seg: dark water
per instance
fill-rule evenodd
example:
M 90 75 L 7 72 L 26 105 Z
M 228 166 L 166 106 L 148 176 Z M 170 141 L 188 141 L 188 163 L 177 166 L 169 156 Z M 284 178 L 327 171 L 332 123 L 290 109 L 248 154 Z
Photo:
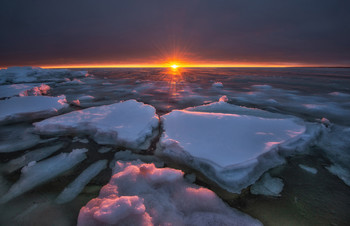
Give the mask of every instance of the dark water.
M 50 95 L 55 96 L 64 94 L 69 102 L 90 94 L 94 99 L 81 100 L 79 106 L 71 105 L 71 110 L 114 103 L 123 100 L 134 99 L 154 106 L 160 116 L 174 110 L 217 101 L 221 96 L 226 95 L 229 103 L 297 116 L 307 121 L 315 122 L 324 117 L 330 120 L 336 126 L 350 126 L 350 69 L 342 68 L 298 68 L 282 69 L 278 68 L 262 69 L 180 69 L 176 70 L 170 69 L 87 69 L 93 76 L 77 84 L 51 83 Z M 322 152 L 319 147 L 311 147 L 311 151 L 304 155 L 293 156 L 288 159 L 286 164 L 270 170 L 271 175 L 283 179 L 285 185 L 280 197 L 275 198 L 250 194 L 248 188 L 239 196 L 222 191 L 205 178 L 198 177 L 196 183 L 211 188 L 230 205 L 258 219 L 266 225 L 348 225 L 350 221 L 350 188 L 340 179 L 325 168 L 332 163 Z M 96 152 L 100 146 L 90 139 L 88 144 L 72 142 L 72 136 L 64 136 L 55 141 L 66 144 L 64 148 L 55 153 L 68 152 L 75 148 L 89 148 L 88 159 L 73 169 L 48 183 L 42 185 L 0 207 L 0 225 L 75 225 L 80 208 L 97 195 L 100 188 L 107 183 L 112 171 L 107 169 L 94 178 L 79 196 L 68 204 L 58 205 L 53 202 L 58 193 L 91 163 L 100 159 L 113 159 L 113 152 L 103 154 Z M 5 189 L 19 178 L 20 170 L 10 174 L 2 174 Z M 2 162 L 21 156 L 23 152 L 0 154 Z M 319 170 L 315 176 L 301 169 L 297 164 L 304 164 Z M 10 129 L 25 123 L 3 126 Z M 212 86 L 216 82 L 221 82 L 223 87 Z M 146 154 L 152 154 L 154 146 Z M 182 169 L 191 174 L 191 169 Z M 170 162 L 166 165 L 174 166 Z M 345 148 L 350 145 L 345 143 Z M 39 146 L 34 146 L 30 151 Z M 45 147 L 45 143 L 39 145 Z

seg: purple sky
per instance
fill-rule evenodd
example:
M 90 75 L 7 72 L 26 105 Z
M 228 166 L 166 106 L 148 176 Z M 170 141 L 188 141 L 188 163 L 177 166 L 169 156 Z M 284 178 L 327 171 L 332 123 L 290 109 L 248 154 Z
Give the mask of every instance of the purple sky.
M 137 0 L 118 1 L 114 0 L 55 1 L 51 0 L 15 0 L 13 1 L 2 1 L 0 7 L 0 67 L 19 65 L 46 65 L 108 63 L 113 64 L 138 63 L 160 63 L 174 59 L 188 62 L 223 63 L 247 63 L 252 62 L 350 66 L 350 1 L 324 0 L 264 0 L 240 1 L 224 0 L 208 1 L 174 0 L 170 1 L 162 0 L 155 1 Z

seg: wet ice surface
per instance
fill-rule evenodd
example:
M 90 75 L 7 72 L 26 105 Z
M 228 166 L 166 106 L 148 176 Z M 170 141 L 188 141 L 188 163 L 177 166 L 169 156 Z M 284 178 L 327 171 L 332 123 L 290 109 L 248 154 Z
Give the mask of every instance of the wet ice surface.
M 280 69 L 181 69 L 177 70 L 159 69 L 91 69 L 87 71 L 94 76 L 85 76 L 87 72 L 73 72 L 66 70 L 47 71 L 39 69 L 15 69 L 8 72 L 0 71 L 0 81 L 6 93 L 0 101 L 9 100 L 15 96 L 35 98 L 39 96 L 27 91 L 34 83 L 36 88 L 43 84 L 49 85 L 50 89 L 39 95 L 55 97 L 65 95 L 68 104 L 61 114 L 96 106 L 109 105 L 131 99 L 154 106 L 158 115 L 162 116 L 174 110 L 197 106 L 197 111 L 224 113 L 222 109 L 204 109 L 198 105 L 216 102 L 225 95 L 231 107 L 236 109 L 235 105 L 267 111 L 266 117 L 277 118 L 274 113 L 298 117 L 308 123 L 315 123 L 323 128 L 322 132 L 312 144 L 304 145 L 284 160 L 285 164 L 269 170 L 272 180 L 261 178 L 262 187 L 272 189 L 278 197 L 249 194 L 249 187 L 243 190 L 239 196 L 224 190 L 209 178 L 197 170 L 180 164 L 169 159 L 160 159 L 153 155 L 160 137 L 155 137 L 149 148 L 143 153 L 135 154 L 122 145 L 118 146 L 100 145 L 95 142 L 92 135 L 79 131 L 53 136 L 46 134 L 35 134 L 31 121 L 37 122 L 51 116 L 47 114 L 36 117 L 35 113 L 17 114 L 14 121 L 0 127 L 1 166 L 0 189 L 1 200 L 6 200 L 21 185 L 26 184 L 25 179 L 33 180 L 35 173 L 31 176 L 25 173 L 27 168 L 36 167 L 48 161 L 53 161 L 63 153 L 70 153 L 75 149 L 87 148 L 86 158 L 72 168 L 57 172 L 58 177 L 49 177 L 47 182 L 37 181 L 39 185 L 18 196 L 0 207 L 1 215 L 0 223 L 6 225 L 43 224 L 52 224 L 52 219 L 59 219 L 56 225 L 69 225 L 76 224 L 80 208 L 85 205 L 92 199 L 97 197 L 102 186 L 107 184 L 112 174 L 110 169 L 103 170 L 95 176 L 98 170 L 88 170 L 95 162 L 108 160 L 108 166 L 113 167 L 116 160 L 131 161 L 139 159 L 145 162 L 155 163 L 157 167 L 172 166 L 184 171 L 190 175 L 195 174 L 195 179 L 189 176 L 195 183 L 209 188 L 231 206 L 250 215 L 267 225 L 330 225 L 346 225 L 350 220 L 347 211 L 350 207 L 350 189 L 346 184 L 349 180 L 350 144 L 349 140 L 350 90 L 350 69 L 303 68 Z M 58 204 L 54 202 L 66 188 L 81 194 L 66 204 Z M 299 165 L 318 170 L 316 174 L 309 173 Z M 9 86 L 18 85 L 19 89 L 8 91 Z M 235 114 L 247 114 L 247 110 L 243 109 Z M 278 179 L 282 179 L 284 186 L 280 193 L 281 184 Z M 161 127 L 159 135 L 164 131 Z M 24 91 L 28 95 L 21 95 Z

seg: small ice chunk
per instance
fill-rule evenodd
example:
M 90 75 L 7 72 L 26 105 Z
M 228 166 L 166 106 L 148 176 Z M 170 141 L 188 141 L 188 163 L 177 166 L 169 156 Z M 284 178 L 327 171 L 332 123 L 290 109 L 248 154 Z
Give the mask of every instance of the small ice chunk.
M 0 203 L 5 203 L 14 198 L 30 190 L 35 187 L 48 181 L 56 177 L 62 173 L 72 168 L 76 165 L 84 160 L 86 156 L 87 149 L 75 149 L 69 153 L 63 153 L 37 163 L 33 165 L 29 165 L 23 168 L 22 169 L 22 173 L 20 179 L 16 183 L 12 185 L 8 192 L 0 198 Z
M 68 202 L 72 200 L 79 195 L 79 194 L 90 181 L 96 176 L 104 169 L 107 167 L 107 160 L 100 160 L 92 164 L 86 169 L 71 183 L 62 191 L 58 197 L 57 196 L 56 202 L 60 204 Z
M 299 164 L 299 167 L 304 170 L 312 174 L 316 174 L 318 172 L 317 169 L 316 169 L 312 167 L 307 166 L 302 164 Z
M 130 100 L 114 104 L 97 107 L 93 107 L 86 109 L 72 112 L 62 115 L 50 118 L 34 124 L 36 131 L 42 134 L 51 134 L 56 135 L 74 133 L 79 133 L 88 135 L 98 143 L 120 146 L 137 150 L 142 150 L 147 149 L 150 145 L 150 141 L 156 127 L 158 127 L 159 119 L 155 112 L 155 108 L 149 105 L 144 104 L 135 100 Z
M 0 101 L 0 124 L 21 121 L 31 120 L 50 116 L 58 114 L 58 110 L 59 111 L 69 106 L 66 102 L 66 100 L 64 95 L 58 97 L 38 96 L 15 97 L 8 99 Z
M 101 153 L 106 153 L 112 150 L 112 148 L 110 147 L 102 147 L 98 149 L 98 152 Z
M 212 84 L 212 87 L 215 88 L 223 88 L 223 86 L 222 82 L 216 82 Z
M 8 173 L 11 173 L 20 168 L 28 164 L 29 162 L 34 161 L 39 161 L 49 156 L 63 147 L 64 146 L 63 142 L 55 145 L 47 147 L 40 148 L 26 153 L 23 155 L 15 159 L 10 160 L 7 164 L 6 162 L 2 167 L 2 171 L 3 170 Z
M 280 196 L 280 193 L 283 189 L 284 185 L 282 179 L 278 178 L 272 178 L 270 174 L 269 173 L 265 173 L 262 177 L 261 179 L 251 186 L 250 190 L 252 194 L 258 195 L 275 196 Z
M 89 143 L 89 140 L 85 138 L 74 137 L 72 141 L 73 143 L 77 142 L 86 144 Z
M 262 225 L 259 221 L 230 207 L 225 203 L 211 190 L 188 183 L 183 177 L 183 172 L 179 170 L 167 168 L 157 168 L 152 164 L 146 164 L 139 161 L 129 162 L 125 162 L 118 161 L 113 171 L 113 175 L 109 183 L 102 188 L 98 197 L 88 202 L 85 206 L 81 208 L 78 219 L 78 226 L 95 225 L 205 225 Z

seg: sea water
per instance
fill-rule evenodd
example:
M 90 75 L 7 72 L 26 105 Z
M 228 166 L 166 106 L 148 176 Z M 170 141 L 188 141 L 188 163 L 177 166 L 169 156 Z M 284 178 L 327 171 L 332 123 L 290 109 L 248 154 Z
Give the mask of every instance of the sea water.
M 278 113 L 296 116 L 310 122 L 326 123 L 330 127 L 335 128 L 333 135 L 322 139 L 334 139 L 334 151 L 339 155 L 344 155 L 345 163 L 350 153 L 350 138 L 347 133 L 342 134 L 350 124 L 350 69 L 346 68 L 209 68 L 202 69 L 194 68 L 163 69 L 160 69 L 87 69 L 90 75 L 89 79 L 72 80 L 58 83 L 48 82 L 52 89 L 45 95 L 56 96 L 64 94 L 71 105 L 71 110 L 110 104 L 125 100 L 132 99 L 154 106 L 159 116 L 176 109 L 182 109 L 218 101 L 220 97 L 226 96 L 230 104 L 256 108 Z M 266 225 L 347 225 L 350 220 L 350 189 L 344 181 L 326 169 L 338 158 L 328 154 L 330 147 L 325 151 L 321 145 L 314 145 L 305 153 L 289 157 L 286 163 L 268 171 L 272 176 L 282 178 L 285 185 L 280 197 L 270 197 L 250 194 L 248 188 L 239 195 L 231 194 L 217 187 L 206 178 L 197 177 L 196 183 L 212 189 L 228 204 L 256 218 Z M 112 160 L 115 152 L 122 150 L 117 148 L 105 153 L 97 152 L 102 147 L 88 137 L 78 134 L 74 135 L 89 142 L 75 142 L 76 138 L 70 134 L 60 136 L 53 141 L 41 143 L 24 151 L 0 154 L 2 165 L 10 161 L 36 149 L 56 143 L 63 144 L 64 148 L 55 153 L 66 152 L 76 148 L 88 148 L 87 160 L 60 176 L 0 206 L 0 225 L 75 225 L 81 207 L 98 195 L 99 189 L 108 182 L 111 175 L 111 169 L 105 169 L 89 183 L 80 195 L 71 202 L 57 205 L 54 201 L 58 194 L 88 166 L 100 159 Z M 11 184 L 20 178 L 20 170 L 10 173 L 2 173 L 0 195 L 4 194 Z M 30 127 L 30 122 L 0 126 L 2 131 L 14 130 L 23 127 Z M 313 174 L 302 169 L 300 164 L 317 169 L 317 173 Z M 165 164 L 191 173 L 191 169 L 184 168 L 170 162 Z M 158 137 L 147 151 L 147 155 L 153 155 Z M 6 135 L 2 134 L 1 141 L 6 139 Z M 43 137 L 49 140 L 53 137 Z M 343 135 L 343 139 L 336 140 Z

